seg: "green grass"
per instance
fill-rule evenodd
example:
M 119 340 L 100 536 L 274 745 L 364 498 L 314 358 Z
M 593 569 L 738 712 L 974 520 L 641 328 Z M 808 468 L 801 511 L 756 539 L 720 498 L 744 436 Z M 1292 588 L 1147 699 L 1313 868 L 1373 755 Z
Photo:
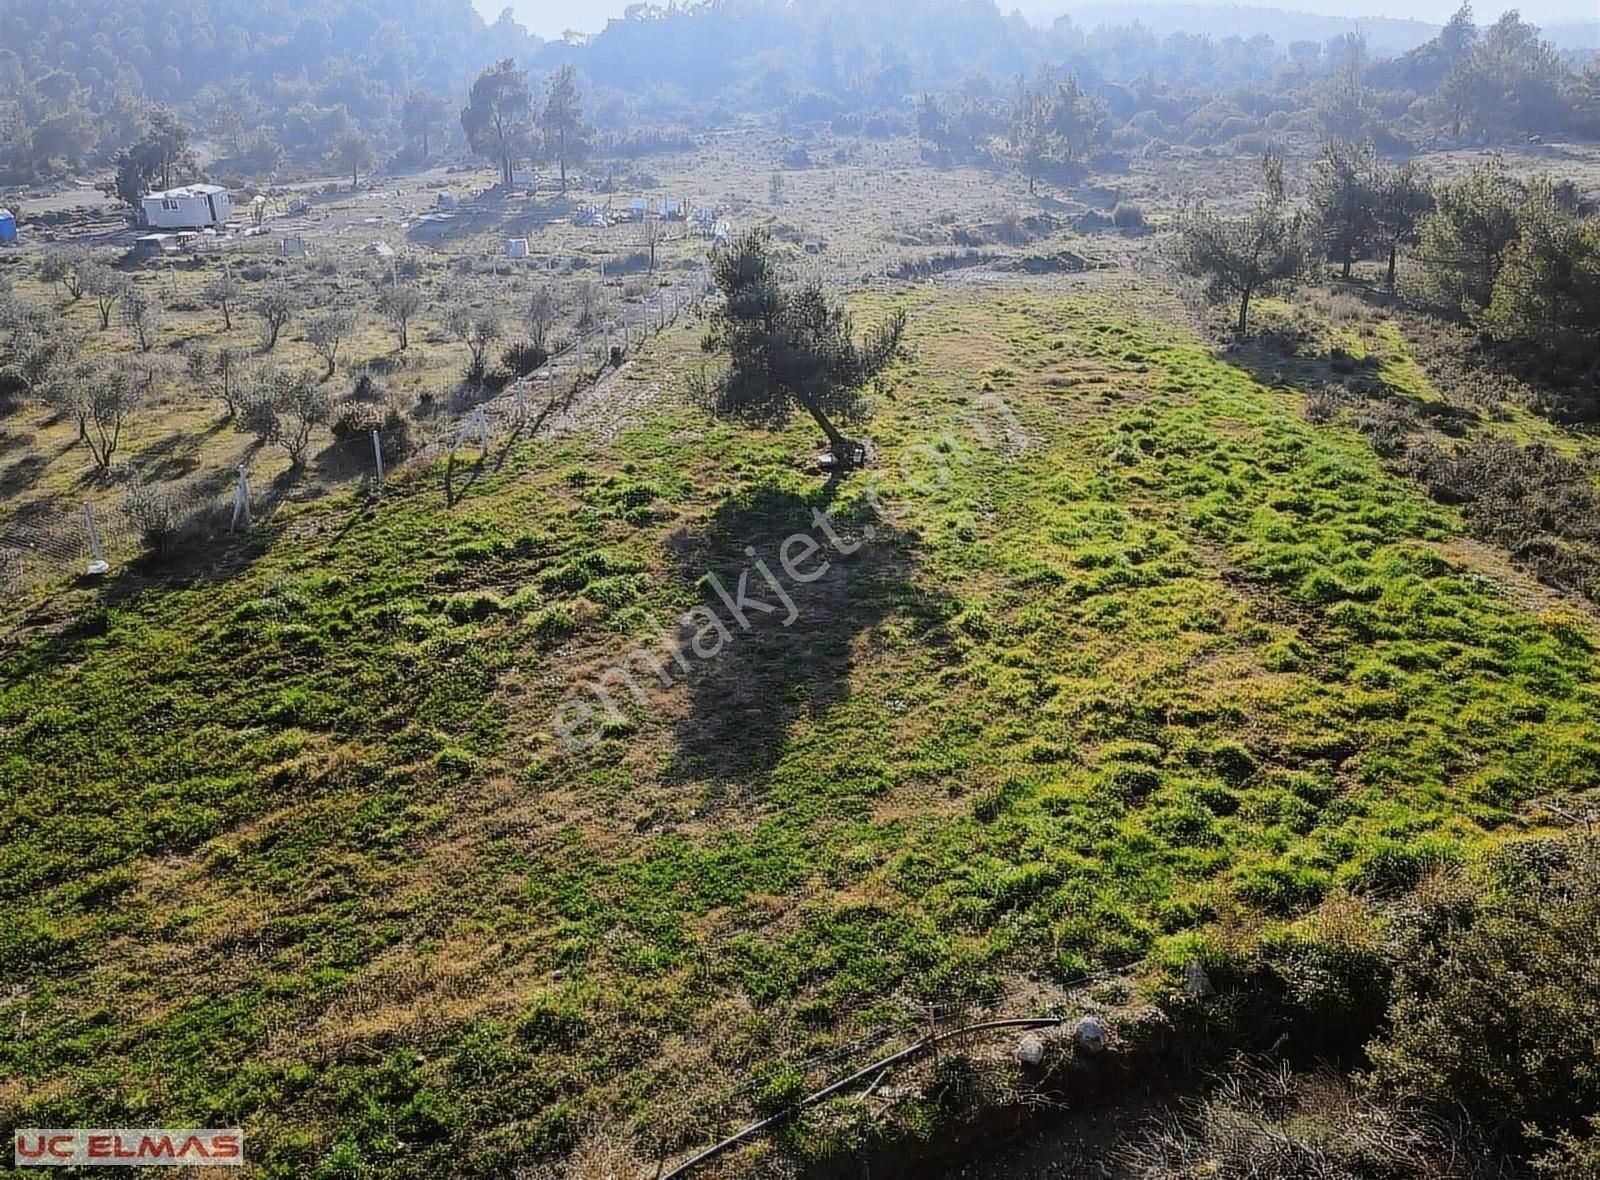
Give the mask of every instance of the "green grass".
M 32 1126 L 242 1124 L 263 1176 L 499 1174 L 518 1161 L 562 1157 L 597 1128 L 637 1136 L 641 1155 L 682 1151 L 832 1072 L 807 1060 L 871 1031 L 913 1023 L 904 1001 L 997 996 L 1031 973 L 1057 985 L 1091 969 L 1171 955 L 1210 926 L 1283 922 L 1337 890 L 1388 893 L 1435 863 L 1526 827 L 1530 798 L 1581 789 L 1600 767 L 1592 628 L 1576 614 L 1531 615 L 1440 554 L 1461 524 L 1382 468 L 1356 433 L 1305 424 L 1297 392 L 1267 389 L 1173 330 L 1103 301 L 919 293 L 909 298 L 914 353 L 875 404 L 876 467 L 829 490 L 807 467 L 809 428 L 772 436 L 713 425 L 669 397 L 607 444 L 580 437 L 514 446 L 446 510 L 437 470 L 397 480 L 374 510 L 347 496 L 281 515 L 233 565 L 191 583 L 112 594 L 71 630 L 10 650 L 0 664 L 0 996 L 0 1120 Z M 873 522 L 868 493 L 895 507 L 895 525 L 798 593 L 794 626 L 757 625 L 689 684 L 658 692 L 578 756 L 553 739 L 553 709 L 667 618 L 711 599 L 702 575 L 738 576 L 749 544 L 767 559 L 824 504 L 851 530 Z M 1028 438 L 1015 452 L 986 390 L 1004 399 Z M 800 1127 L 787 1149 L 819 1152 L 831 1134 Z

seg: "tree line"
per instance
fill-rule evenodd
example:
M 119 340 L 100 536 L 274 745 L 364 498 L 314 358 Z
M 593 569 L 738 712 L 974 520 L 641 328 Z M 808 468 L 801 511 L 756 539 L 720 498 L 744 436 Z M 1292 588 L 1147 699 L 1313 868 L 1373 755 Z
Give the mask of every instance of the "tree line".
M 1512 11 L 1481 30 L 1465 6 L 1433 40 L 1397 57 L 1373 61 L 1356 39 L 1276 44 L 1266 37 L 1157 36 L 1140 27 L 1084 30 L 1064 19 L 1045 29 L 1003 14 L 992 0 L 892 0 L 867 12 L 823 0 L 760 7 L 700 5 L 662 10 L 641 4 L 588 42 L 544 44 L 506 16 L 487 26 L 464 0 L 386 5 L 381 14 L 352 0 L 290 0 L 269 10 L 237 0 L 156 0 L 133 9 L 104 0 L 17 0 L 0 13 L 0 183 L 25 183 L 111 163 L 114 154 L 141 148 L 128 173 L 157 170 L 146 151 L 160 137 L 154 107 L 181 111 L 218 177 L 269 180 L 288 163 L 302 168 L 334 159 L 357 176 L 375 160 L 423 161 L 463 140 L 476 151 L 485 131 L 457 121 L 458 99 L 484 61 L 515 63 L 503 73 L 585 80 L 592 132 L 623 138 L 653 127 L 722 125 L 732 113 L 758 113 L 785 124 L 831 122 L 840 130 L 900 135 L 917 127 L 934 150 L 956 157 L 982 154 L 998 143 L 1011 159 L 1069 154 L 1081 127 L 1099 113 L 1099 132 L 1119 151 L 1154 141 L 1260 148 L 1248 140 L 1306 129 L 1353 138 L 1368 134 L 1386 149 L 1446 134 L 1488 140 L 1531 134 L 1600 135 L 1600 70 L 1554 47 Z M 535 134 L 548 103 L 548 85 L 493 138 Z M 585 137 L 569 145 L 577 124 L 552 124 L 556 163 L 579 157 Z M 513 101 L 516 79 L 495 77 Z
M 1600 415 L 1600 211 L 1569 182 L 1541 176 L 1525 182 L 1513 176 L 1497 156 L 1461 177 L 1428 185 L 1410 164 L 1387 166 L 1378 160 L 1370 142 L 1329 141 L 1314 169 L 1305 206 L 1288 201 L 1281 158 L 1270 154 L 1263 160 L 1263 191 L 1247 214 L 1229 216 L 1199 202 L 1184 209 L 1168 247 L 1169 259 L 1180 274 L 1199 283 L 1212 300 L 1231 304 L 1237 334 L 1247 333 L 1252 298 L 1304 282 L 1329 261 L 1348 279 L 1357 261 L 1379 262 L 1385 285 L 1394 290 L 1400 253 L 1409 252 L 1417 266 L 1413 295 L 1439 311 L 1472 324 L 1516 354 L 1541 361 L 1550 377 L 1579 383 Z

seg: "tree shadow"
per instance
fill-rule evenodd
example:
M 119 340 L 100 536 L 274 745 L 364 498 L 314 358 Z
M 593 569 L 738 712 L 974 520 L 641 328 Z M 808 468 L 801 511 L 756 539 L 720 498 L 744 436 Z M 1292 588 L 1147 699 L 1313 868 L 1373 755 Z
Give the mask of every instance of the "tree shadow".
M 919 634 L 935 633 L 953 611 L 946 596 L 929 592 L 916 582 L 920 539 L 893 527 L 864 504 L 833 513 L 824 527 L 813 514 L 831 512 L 841 482 L 836 477 L 804 494 L 765 485 L 727 499 L 701 530 L 679 532 L 667 540 L 682 577 L 698 583 L 703 604 L 721 620 L 721 633 L 698 611 L 688 624 L 680 622 L 677 642 L 689 663 L 690 711 L 677 725 L 675 756 L 667 777 L 677 781 L 709 779 L 718 784 L 765 779 L 783 755 L 795 724 L 820 718 L 848 697 L 861 642 L 890 617 L 913 617 Z M 793 570 L 810 580 L 801 582 L 787 572 L 779 554 L 788 542 Z M 713 576 L 735 604 L 759 602 L 771 612 L 750 605 L 737 613 L 717 590 Z M 699 634 L 703 651 L 720 648 L 713 657 L 701 660 L 690 642 Z M 757 563 L 770 573 L 783 595 L 772 588 Z M 740 577 L 747 583 L 741 600 Z
M 0 496 L 8 498 L 14 497 L 33 487 L 52 461 L 49 456 L 35 453 L 26 455 L 7 466 L 0 474 Z
M 1447 435 L 1458 438 L 1483 421 L 1483 415 L 1475 409 L 1447 401 L 1420 396 L 1416 391 L 1398 386 L 1385 376 L 1383 363 L 1372 354 L 1357 358 L 1339 349 L 1327 354 L 1308 354 L 1298 351 L 1294 339 L 1277 333 L 1265 332 L 1231 344 L 1224 354 L 1226 360 L 1265 386 L 1294 388 L 1309 393 L 1318 390 L 1337 389 L 1348 397 L 1423 421 Z

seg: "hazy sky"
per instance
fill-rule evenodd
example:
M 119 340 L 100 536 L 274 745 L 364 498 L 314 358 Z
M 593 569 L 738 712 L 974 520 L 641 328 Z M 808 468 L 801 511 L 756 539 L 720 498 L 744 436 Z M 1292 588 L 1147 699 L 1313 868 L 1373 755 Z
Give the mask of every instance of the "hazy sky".
M 536 34 L 548 38 L 558 37 L 567 29 L 597 33 L 608 18 L 620 16 L 631 0 L 509 0 L 517 19 Z M 1275 7 L 1336 15 L 1407 17 L 1441 23 L 1459 6 L 1457 0 L 1282 0 L 1278 3 L 1255 3 L 1254 7 Z M 1595 0 L 1527 0 L 1519 6 L 1528 20 L 1539 22 L 1594 20 L 1598 11 Z M 1069 0 L 1000 0 L 1002 10 L 1020 8 L 1029 15 L 1053 15 L 1074 8 Z M 1479 23 L 1491 21 L 1503 8 L 1513 6 L 1517 0 L 1479 0 L 1474 6 Z M 488 21 L 496 19 L 508 0 L 474 0 Z

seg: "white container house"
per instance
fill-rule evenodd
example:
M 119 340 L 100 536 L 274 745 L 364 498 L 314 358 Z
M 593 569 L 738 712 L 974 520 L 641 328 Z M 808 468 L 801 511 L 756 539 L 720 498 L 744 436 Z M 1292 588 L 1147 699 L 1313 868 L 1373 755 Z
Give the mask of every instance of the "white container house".
M 195 184 L 148 194 L 142 198 L 142 209 L 146 225 L 159 229 L 195 229 L 224 226 L 231 216 L 231 207 L 227 190 L 219 185 Z

